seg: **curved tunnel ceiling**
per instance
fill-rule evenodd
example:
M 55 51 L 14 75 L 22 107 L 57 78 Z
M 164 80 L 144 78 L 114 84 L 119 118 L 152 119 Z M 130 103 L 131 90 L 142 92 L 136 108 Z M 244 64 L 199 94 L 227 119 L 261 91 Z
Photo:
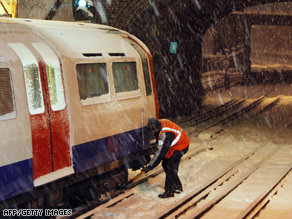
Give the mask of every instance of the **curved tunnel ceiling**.
M 251 0 L 216 0 L 212 1 L 194 0 L 132 0 L 128 1 L 111 1 L 111 4 L 104 8 L 104 12 L 99 12 L 99 23 L 106 23 L 112 26 L 126 30 L 140 38 L 151 50 L 153 57 L 156 84 L 159 98 L 161 117 L 173 117 L 195 113 L 201 105 L 204 98 L 205 92 L 201 83 L 202 53 L 202 43 L 205 33 L 212 24 L 217 23 L 232 12 L 239 11 L 243 12 L 244 8 L 271 3 L 289 2 L 291 1 L 271 0 L 263 0 L 259 1 Z M 261 18 L 253 19 L 252 15 L 245 16 L 245 21 L 248 20 L 261 23 L 266 22 L 270 23 L 275 21 L 274 16 L 264 15 Z M 285 22 L 290 25 L 291 16 L 278 16 L 277 21 Z M 177 43 L 177 50 L 174 54 L 170 52 L 170 44 L 173 42 Z M 253 23 L 249 21 L 249 26 Z

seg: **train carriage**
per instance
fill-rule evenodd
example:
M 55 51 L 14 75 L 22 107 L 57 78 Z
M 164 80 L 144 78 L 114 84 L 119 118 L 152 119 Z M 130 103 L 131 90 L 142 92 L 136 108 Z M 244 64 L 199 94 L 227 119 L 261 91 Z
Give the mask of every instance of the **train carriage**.
M 72 179 L 78 173 L 94 170 L 94 174 L 100 174 L 122 166 L 130 166 L 138 160 L 143 159 L 150 154 L 152 150 L 148 143 L 153 137 L 147 127 L 147 118 L 152 117 L 158 117 L 158 106 L 154 82 L 152 62 L 150 53 L 146 46 L 138 39 L 126 32 L 107 26 L 94 24 L 0 18 L 0 122 L 1 138 L 0 147 L 1 151 L 0 168 L 0 201 L 4 202 L 47 185 L 58 182 L 69 177 Z M 77 182 L 76 178 L 72 182 Z

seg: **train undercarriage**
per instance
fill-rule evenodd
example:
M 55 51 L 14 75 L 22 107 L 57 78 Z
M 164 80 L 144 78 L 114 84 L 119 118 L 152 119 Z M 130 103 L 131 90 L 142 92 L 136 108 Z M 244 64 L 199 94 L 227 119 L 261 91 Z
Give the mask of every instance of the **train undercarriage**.
M 0 202 L 0 211 L 10 208 L 27 209 L 39 209 L 56 208 L 73 209 L 79 206 L 84 205 L 93 201 L 99 201 L 102 199 L 102 195 L 109 195 L 117 189 L 123 188 L 128 182 L 128 169 L 136 170 L 150 162 L 150 155 L 154 153 L 156 149 L 156 145 L 138 153 L 130 155 L 119 160 L 114 161 L 92 169 L 78 173 L 72 175 L 49 184 L 35 188 L 31 191 L 7 200 Z

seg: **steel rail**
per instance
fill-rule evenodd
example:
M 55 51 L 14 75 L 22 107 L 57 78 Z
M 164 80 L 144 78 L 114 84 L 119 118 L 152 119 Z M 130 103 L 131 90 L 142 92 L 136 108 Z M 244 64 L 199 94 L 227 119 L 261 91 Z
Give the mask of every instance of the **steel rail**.
M 283 186 L 285 182 L 285 178 L 292 170 L 292 163 L 289 164 L 282 172 L 278 177 L 274 179 L 270 185 L 241 213 L 236 219 L 251 219 L 258 214 L 261 210 L 270 200 L 277 191 Z
M 196 219 L 201 217 L 204 213 L 210 209 L 216 204 L 224 198 L 236 188 L 247 178 L 257 169 L 268 159 L 278 150 L 282 147 L 277 147 L 267 155 L 258 163 L 249 169 L 249 171 L 244 174 L 234 182 L 233 183 L 230 187 L 225 190 L 218 195 L 194 213 L 192 218 Z
M 191 133 L 191 134 L 196 132 L 200 133 L 213 127 L 222 124 L 226 124 L 226 123 L 231 121 L 239 117 L 245 113 L 250 111 L 257 105 L 261 102 L 262 102 L 265 97 L 266 96 L 263 96 L 261 97 L 242 109 L 230 115 L 219 121 L 208 126 L 203 128 L 204 129 L 197 130 Z M 246 100 L 244 100 L 243 100 L 239 102 L 239 104 L 243 103 L 241 102 Z
M 209 115 L 212 115 L 219 110 L 224 109 L 224 110 L 231 105 L 232 105 L 238 102 L 239 101 L 238 98 L 235 98 L 225 103 L 224 104 L 209 110 L 199 114 L 197 116 L 190 118 L 189 118 L 178 123 L 180 125 L 181 125 L 188 122 L 192 122 L 199 121 Z

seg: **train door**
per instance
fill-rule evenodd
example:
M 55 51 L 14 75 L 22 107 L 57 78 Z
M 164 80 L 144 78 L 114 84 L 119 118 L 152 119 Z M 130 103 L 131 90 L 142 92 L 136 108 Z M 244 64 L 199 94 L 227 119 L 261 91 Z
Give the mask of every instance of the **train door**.
M 41 60 L 41 73 L 45 83 L 45 93 L 47 106 L 49 117 L 51 141 L 52 172 L 58 172 L 54 175 L 63 176 L 68 175 L 74 173 L 73 169 L 71 165 L 71 155 L 69 133 L 69 124 L 68 115 L 65 98 L 65 93 L 63 84 L 62 69 L 62 65 L 60 59 L 56 54 L 46 43 L 42 42 L 38 42 L 34 43 L 31 43 L 40 56 L 38 59 Z M 53 174 L 52 174 L 47 177 L 52 178 Z
M 19 58 L 23 66 L 23 71 L 25 82 L 27 98 L 30 116 L 32 136 L 33 160 L 34 182 L 35 186 L 41 185 L 59 178 L 73 173 L 73 169 L 71 165 L 68 116 L 64 93 L 63 80 L 61 72 L 61 64 L 59 58 L 50 47 L 39 38 L 32 34 L 19 34 L 19 38 L 13 42 L 13 37 L 7 39 L 9 45 L 14 51 Z

